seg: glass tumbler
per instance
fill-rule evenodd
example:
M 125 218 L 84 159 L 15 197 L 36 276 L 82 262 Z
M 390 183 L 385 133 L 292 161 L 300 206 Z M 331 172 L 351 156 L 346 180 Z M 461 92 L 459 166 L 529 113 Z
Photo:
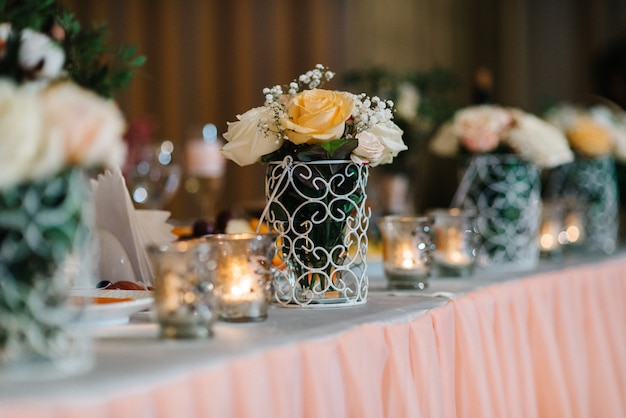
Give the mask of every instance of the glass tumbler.
M 385 216 L 378 219 L 377 223 L 381 231 L 383 251 L 383 266 L 389 289 L 425 289 L 428 285 L 428 279 L 431 267 L 431 252 L 432 248 L 431 235 L 431 221 L 426 217 L 400 216 Z
M 168 244 L 149 246 L 148 250 L 154 267 L 155 275 L 154 287 L 155 307 L 162 337 L 175 339 L 180 338 L 204 338 L 212 335 L 212 326 L 217 317 L 214 289 L 214 278 L 211 273 L 210 268 L 214 258 L 215 248 L 207 243 L 197 240 L 191 240 Z

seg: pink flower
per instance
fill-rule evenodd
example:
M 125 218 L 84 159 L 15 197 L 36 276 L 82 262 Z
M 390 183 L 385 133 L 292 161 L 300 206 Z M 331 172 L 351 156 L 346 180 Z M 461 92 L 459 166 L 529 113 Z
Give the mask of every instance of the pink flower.
M 455 134 L 460 138 L 463 145 L 469 152 L 489 152 L 497 148 L 501 140 L 507 135 L 508 131 L 512 125 L 512 119 L 510 114 L 505 109 L 493 106 L 474 106 L 459 111 L 455 116 L 453 129 Z

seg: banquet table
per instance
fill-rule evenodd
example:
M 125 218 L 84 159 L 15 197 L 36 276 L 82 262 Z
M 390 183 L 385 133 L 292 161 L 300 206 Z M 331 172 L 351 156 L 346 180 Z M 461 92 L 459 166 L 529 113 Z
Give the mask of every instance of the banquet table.
M 371 265 L 369 294 L 366 304 L 342 308 L 294 309 L 271 307 L 267 321 L 252 323 L 217 323 L 211 339 L 195 340 L 159 340 L 157 325 L 144 317 L 133 319 L 129 324 L 90 329 L 94 336 L 95 367 L 86 374 L 62 379 L 34 381 L 0 382 L 0 418 L 61 417 L 404 417 L 625 417 L 626 409 L 626 250 L 610 256 L 572 254 L 557 262 L 544 260 L 533 272 L 503 274 L 477 271 L 471 278 L 432 278 L 426 291 L 387 291 L 380 266 Z

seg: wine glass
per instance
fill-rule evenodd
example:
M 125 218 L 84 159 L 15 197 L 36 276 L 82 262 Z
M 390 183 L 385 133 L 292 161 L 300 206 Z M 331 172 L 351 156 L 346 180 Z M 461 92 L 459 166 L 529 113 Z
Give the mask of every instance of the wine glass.
M 173 158 L 174 144 L 168 140 L 157 143 L 145 145 L 138 151 L 138 157 L 129 166 L 126 173 L 126 180 L 134 205 L 141 209 L 161 209 L 170 202 L 180 185 L 182 168 Z

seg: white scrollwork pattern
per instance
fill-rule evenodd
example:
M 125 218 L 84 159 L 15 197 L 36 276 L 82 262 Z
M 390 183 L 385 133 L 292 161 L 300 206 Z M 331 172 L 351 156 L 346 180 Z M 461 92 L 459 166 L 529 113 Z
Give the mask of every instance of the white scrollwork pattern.
M 290 156 L 281 162 L 269 163 L 266 175 L 266 188 L 267 204 L 262 217 L 270 229 L 278 233 L 277 252 L 282 264 L 276 268 L 274 278 L 274 303 L 288 307 L 314 307 L 365 303 L 367 297 L 368 285 L 366 255 L 368 244 L 367 230 L 369 225 L 370 210 L 366 206 L 366 187 L 369 166 L 348 161 L 329 161 L 295 162 Z

